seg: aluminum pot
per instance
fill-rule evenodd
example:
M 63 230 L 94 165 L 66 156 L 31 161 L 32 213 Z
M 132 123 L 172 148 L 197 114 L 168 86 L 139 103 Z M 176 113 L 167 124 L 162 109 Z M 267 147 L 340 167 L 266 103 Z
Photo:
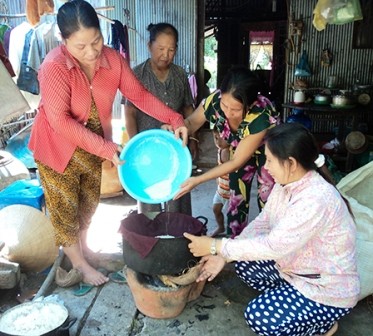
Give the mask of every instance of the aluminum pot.
M 75 322 L 77 318 L 69 319 L 67 310 L 63 305 L 53 302 L 27 302 L 14 307 L 4 312 L 0 318 L 0 336 L 29 336 L 33 335 L 42 336 L 69 336 L 69 329 Z
M 194 265 L 200 258 L 194 257 L 188 249 L 189 240 L 183 237 L 183 233 L 187 232 L 198 236 L 206 234 L 207 230 L 206 225 L 208 220 L 204 217 L 200 216 L 196 218 L 180 213 L 164 212 L 157 215 L 154 219 L 150 219 L 143 214 L 133 214 L 122 220 L 120 231 L 123 237 L 123 253 L 124 263 L 130 268 L 137 272 L 152 275 L 175 275 Z
M 354 104 L 352 98 L 346 95 L 340 94 L 342 95 L 337 95 L 333 96 L 333 105 L 337 107 L 343 107 Z
M 331 103 L 332 99 L 330 95 L 320 93 L 320 94 L 315 95 L 314 99 L 314 103 L 316 104 L 323 105 L 329 105 Z

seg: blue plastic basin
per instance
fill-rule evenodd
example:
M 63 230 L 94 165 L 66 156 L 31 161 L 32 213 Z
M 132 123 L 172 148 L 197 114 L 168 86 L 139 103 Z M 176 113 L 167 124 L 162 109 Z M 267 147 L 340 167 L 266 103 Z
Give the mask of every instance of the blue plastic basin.
M 173 133 L 163 130 L 155 129 L 141 132 L 129 140 L 119 157 L 126 162 L 118 168 L 118 173 L 121 184 L 128 194 L 134 198 L 144 203 L 154 204 L 166 202 L 172 199 L 180 188 L 180 184 L 191 176 L 192 166 L 192 161 L 190 153 L 187 147 L 183 147 L 181 139 L 176 139 Z

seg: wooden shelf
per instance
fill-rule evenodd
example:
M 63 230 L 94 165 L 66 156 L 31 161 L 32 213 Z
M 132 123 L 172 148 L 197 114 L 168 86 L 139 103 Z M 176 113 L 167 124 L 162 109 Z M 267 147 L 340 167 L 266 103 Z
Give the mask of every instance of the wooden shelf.
M 282 107 L 289 110 L 296 109 L 304 111 L 307 116 L 311 118 L 313 124 L 312 131 L 315 135 L 320 134 L 335 134 L 339 141 L 343 142 L 349 126 L 350 126 L 351 131 L 356 131 L 358 123 L 362 115 L 366 108 L 360 106 L 356 106 L 348 108 L 336 108 L 329 105 L 324 105 L 311 103 L 295 104 L 290 102 L 288 103 L 282 104 Z M 349 153 L 346 154 L 345 168 L 345 172 L 351 172 L 353 160 L 353 155 Z M 328 132 L 320 132 L 320 128 L 325 128 L 325 126 L 333 127 L 338 127 L 338 132 L 334 133 L 332 128 L 326 131 Z M 321 125 L 315 125 L 316 122 Z

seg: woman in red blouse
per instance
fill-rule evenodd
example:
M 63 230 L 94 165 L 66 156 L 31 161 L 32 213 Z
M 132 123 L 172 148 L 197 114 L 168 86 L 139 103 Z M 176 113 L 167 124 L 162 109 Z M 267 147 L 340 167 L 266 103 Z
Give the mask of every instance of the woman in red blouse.
M 108 278 L 93 268 L 87 261 L 83 253 L 87 246 L 86 241 L 88 227 L 99 202 L 101 177 L 101 164 L 104 159 L 111 160 L 115 165 L 122 164 L 118 155 L 123 148 L 113 142 L 111 124 L 113 102 L 118 89 L 128 99 L 140 109 L 165 123 L 170 123 L 175 130 L 176 137 L 188 138 L 182 115 L 175 112 L 149 93 L 137 79 L 124 58 L 116 51 L 104 45 L 97 15 L 93 7 L 87 1 L 75 0 L 64 4 L 58 11 L 57 20 L 64 44 L 49 52 L 38 73 L 40 83 L 41 99 L 38 112 L 33 127 L 29 146 L 37 163 L 41 181 L 44 190 L 47 208 L 55 231 L 56 243 L 61 246 L 72 263 L 74 269 L 80 271 L 84 282 L 96 286 L 107 282 Z

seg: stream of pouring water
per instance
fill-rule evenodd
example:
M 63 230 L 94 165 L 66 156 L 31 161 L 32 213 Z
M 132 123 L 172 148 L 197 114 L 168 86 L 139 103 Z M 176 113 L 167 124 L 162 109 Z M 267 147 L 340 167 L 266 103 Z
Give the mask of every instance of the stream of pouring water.
M 161 204 L 163 205 L 161 206 L 163 211 L 166 212 L 166 227 L 165 225 L 166 230 L 164 231 L 167 231 L 163 234 L 168 235 L 169 235 L 169 231 L 170 217 L 170 204 L 169 202 L 165 202 Z

